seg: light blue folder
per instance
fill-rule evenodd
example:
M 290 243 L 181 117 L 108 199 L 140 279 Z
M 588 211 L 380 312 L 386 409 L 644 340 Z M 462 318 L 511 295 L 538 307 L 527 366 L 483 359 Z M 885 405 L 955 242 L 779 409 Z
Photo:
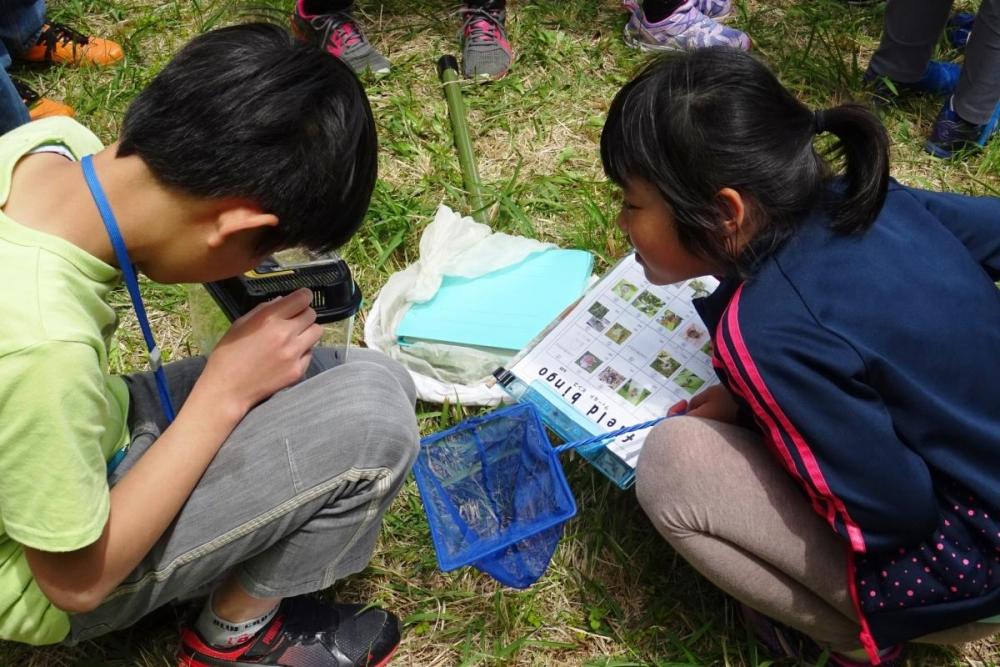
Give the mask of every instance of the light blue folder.
M 446 277 L 437 293 L 430 301 L 412 306 L 398 326 L 396 334 L 402 346 L 418 340 L 516 351 L 522 349 L 568 306 L 577 300 L 583 293 L 592 270 L 593 259 L 590 253 L 577 250 L 551 249 L 530 255 L 520 263 L 473 279 Z

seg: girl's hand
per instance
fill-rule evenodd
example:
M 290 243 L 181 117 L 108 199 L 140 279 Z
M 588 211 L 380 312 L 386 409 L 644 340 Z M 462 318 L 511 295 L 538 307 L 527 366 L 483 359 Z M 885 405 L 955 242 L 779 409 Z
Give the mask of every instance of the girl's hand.
M 206 366 L 197 384 L 223 404 L 235 405 L 235 409 L 243 414 L 279 390 L 301 380 L 312 357 L 312 349 L 321 337 L 322 329 L 315 323 L 316 313 L 309 305 L 312 299 L 311 291 L 304 288 L 259 306 L 235 321 L 210 355 Z
M 682 400 L 670 407 L 667 412 L 667 416 L 674 416 L 680 414 L 729 423 L 736 423 L 738 415 L 738 405 L 732 395 L 727 388 L 720 384 L 711 387 L 693 397 L 690 401 Z

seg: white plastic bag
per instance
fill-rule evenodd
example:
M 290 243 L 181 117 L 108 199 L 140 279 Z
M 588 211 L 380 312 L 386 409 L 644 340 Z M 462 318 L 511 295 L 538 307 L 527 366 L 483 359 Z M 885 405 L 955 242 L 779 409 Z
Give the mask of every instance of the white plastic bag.
M 461 346 L 420 342 L 403 347 L 399 345 L 395 333 L 400 322 L 412 304 L 428 301 L 436 294 L 445 276 L 474 278 L 523 261 L 528 256 L 555 246 L 531 239 L 493 232 L 488 226 L 459 215 L 442 203 L 422 235 L 419 245 L 419 261 L 392 275 L 377 296 L 367 316 L 364 329 L 364 339 L 367 346 L 381 351 L 406 366 L 415 382 L 418 398 L 439 404 L 446 400 L 464 405 L 497 405 L 507 396 L 499 387 L 486 385 L 493 370 L 509 361 L 511 356 Z

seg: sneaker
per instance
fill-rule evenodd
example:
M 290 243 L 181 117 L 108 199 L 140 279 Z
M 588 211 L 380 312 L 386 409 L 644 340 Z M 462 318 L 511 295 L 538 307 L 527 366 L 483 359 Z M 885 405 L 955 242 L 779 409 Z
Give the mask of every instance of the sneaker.
M 399 620 L 385 610 L 357 605 L 329 605 L 307 596 L 283 599 L 276 617 L 253 638 L 237 647 L 219 649 L 208 645 L 190 625 L 182 629 L 178 667 L 224 667 L 229 666 L 260 667 L 384 667 L 400 642 Z
M 964 52 L 969 40 L 975 22 L 976 14 L 969 12 L 957 12 L 948 19 L 946 29 L 948 40 L 953 47 L 960 52 Z
M 111 40 L 85 35 L 63 24 L 51 22 L 43 25 L 38 39 L 35 45 L 29 48 L 18 56 L 19 60 L 32 63 L 60 64 L 84 66 L 88 65 L 107 66 L 119 61 L 125 56 L 120 45 Z
M 699 9 L 699 5 L 707 4 L 702 0 L 688 0 L 679 6 L 670 16 L 656 23 L 647 22 L 642 9 L 636 0 L 623 0 L 623 7 L 630 12 L 631 16 L 624 29 L 624 39 L 629 46 L 647 51 L 674 51 L 716 46 L 727 46 L 749 51 L 752 47 L 752 42 L 746 33 L 725 26 L 705 14 Z
M 718 21 L 724 20 L 731 14 L 732 8 L 732 0 L 696 0 L 695 5 L 699 11 L 709 18 Z
M 315 15 L 307 13 L 304 7 L 304 0 L 297 0 L 292 25 L 294 33 L 304 41 L 314 43 L 347 64 L 358 74 L 369 71 L 377 75 L 387 74 L 390 70 L 390 61 L 372 47 L 356 19 L 347 11 L 338 11 L 326 14 Z
M 952 94 L 957 86 L 961 73 L 961 68 L 958 64 L 939 61 L 930 61 L 922 77 L 914 82 L 898 82 L 878 73 L 869 66 L 864 75 L 864 82 L 871 87 L 871 95 L 873 103 L 878 107 L 891 102 L 904 93 L 919 93 L 943 96 Z
M 924 147 L 926 152 L 940 158 L 951 158 L 957 153 L 970 150 L 977 150 L 985 147 L 996 130 L 1000 119 L 1000 104 L 998 104 L 992 116 L 986 123 L 979 125 L 968 122 L 961 118 L 953 107 L 953 98 L 949 98 L 938 115 L 932 128 L 931 135 Z
M 62 116 L 73 117 L 75 113 L 73 108 L 63 103 L 42 96 L 24 82 L 18 79 L 11 77 L 12 82 L 25 105 L 28 109 L 31 120 L 54 116 Z
M 508 73 L 513 57 L 512 50 L 505 31 L 506 10 L 491 8 L 489 2 L 484 6 L 463 5 L 459 12 L 463 20 L 460 36 L 463 50 L 462 56 L 464 76 L 468 78 L 483 78 L 500 79 Z
M 756 611 L 745 605 L 741 605 L 744 623 L 773 660 L 795 659 L 801 665 L 824 664 L 828 667 L 868 667 L 871 663 L 867 661 L 857 661 L 829 651 L 820 646 L 815 640 Z M 903 657 L 904 647 L 901 643 L 882 653 L 880 664 L 884 667 L 904 667 Z

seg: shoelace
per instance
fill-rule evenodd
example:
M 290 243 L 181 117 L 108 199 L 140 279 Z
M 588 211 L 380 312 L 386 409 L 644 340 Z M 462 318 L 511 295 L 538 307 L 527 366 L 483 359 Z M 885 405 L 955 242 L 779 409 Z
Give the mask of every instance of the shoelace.
M 502 33 L 504 28 L 500 18 L 499 12 L 480 8 L 461 8 L 457 13 L 463 16 L 465 20 L 460 33 L 470 41 L 474 43 L 494 42 L 498 33 Z
M 320 43 L 325 46 L 333 36 L 336 40 L 335 46 L 347 49 L 366 40 L 364 34 L 359 25 L 348 12 L 333 12 L 311 18 L 310 23 L 321 32 Z
M 52 22 L 54 23 L 48 23 L 39 36 L 37 44 L 45 44 L 46 58 L 49 58 L 59 43 L 66 45 L 73 43 L 83 46 L 90 42 L 90 37 L 66 25 Z

